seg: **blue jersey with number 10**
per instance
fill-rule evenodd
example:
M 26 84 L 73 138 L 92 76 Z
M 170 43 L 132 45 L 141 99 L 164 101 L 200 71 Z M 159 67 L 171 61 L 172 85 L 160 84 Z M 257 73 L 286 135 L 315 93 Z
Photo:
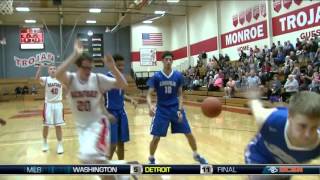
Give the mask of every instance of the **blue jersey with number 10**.
M 147 86 L 148 84 L 149 88 L 154 88 L 157 94 L 157 104 L 163 106 L 169 106 L 179 104 L 178 93 L 179 88 L 183 85 L 183 76 L 180 72 L 173 70 L 170 75 L 166 75 L 163 71 L 156 72 L 148 81 Z

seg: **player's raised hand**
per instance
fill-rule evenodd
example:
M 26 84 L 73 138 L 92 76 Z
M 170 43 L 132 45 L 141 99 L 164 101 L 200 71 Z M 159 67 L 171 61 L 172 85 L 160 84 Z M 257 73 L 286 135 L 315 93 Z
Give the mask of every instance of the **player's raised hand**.
M 77 55 L 81 55 L 83 53 L 84 49 L 83 45 L 79 39 L 76 39 L 74 43 L 74 51 Z
M 156 116 L 155 115 L 155 109 L 156 109 L 154 105 L 153 104 L 150 108 L 149 106 L 149 115 L 152 117 Z
M 6 125 L 6 121 L 0 118 L 0 125 L 2 126 Z
M 103 59 L 104 64 L 109 68 L 107 69 L 114 69 L 116 66 L 113 58 L 112 55 L 108 54 L 109 55 L 106 55 Z

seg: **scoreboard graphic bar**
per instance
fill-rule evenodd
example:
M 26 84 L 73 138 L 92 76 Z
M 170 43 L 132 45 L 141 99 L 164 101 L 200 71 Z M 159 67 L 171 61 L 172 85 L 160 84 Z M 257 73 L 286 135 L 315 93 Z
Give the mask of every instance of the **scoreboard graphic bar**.
M 320 175 L 320 165 L 153 165 L 129 164 L 127 165 L 0 165 L 0 174 L 23 174 L 27 175 L 38 174 L 85 174 L 107 175 L 114 174 L 149 175 L 161 175 L 165 174 L 180 175 L 232 175 L 259 174 L 266 175 L 293 174 L 297 174 L 301 175 L 305 174 L 312 175 Z

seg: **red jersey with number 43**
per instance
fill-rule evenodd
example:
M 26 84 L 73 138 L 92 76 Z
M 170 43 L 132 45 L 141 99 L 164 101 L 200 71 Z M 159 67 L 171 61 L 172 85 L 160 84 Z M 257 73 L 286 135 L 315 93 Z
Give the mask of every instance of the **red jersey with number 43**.
M 89 77 L 88 81 L 81 81 L 76 73 L 69 73 L 68 71 L 67 75 L 70 81 L 69 90 L 69 94 L 68 94 L 72 111 L 78 126 L 84 126 L 90 122 L 99 121 L 104 115 L 105 109 L 104 104 L 103 93 L 107 90 L 111 89 L 115 87 L 115 82 L 116 82 L 114 78 L 108 77 L 102 74 L 91 73 Z
M 62 101 L 62 84 L 55 78 L 53 78 L 49 76 L 47 77 L 40 77 L 40 79 L 44 82 L 45 86 L 45 102 L 47 103 L 58 102 Z

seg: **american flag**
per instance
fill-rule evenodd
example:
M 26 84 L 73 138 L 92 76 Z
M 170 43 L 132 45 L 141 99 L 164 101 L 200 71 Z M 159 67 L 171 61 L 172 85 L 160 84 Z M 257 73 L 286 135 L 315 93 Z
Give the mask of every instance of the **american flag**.
M 156 46 L 162 46 L 163 42 L 162 39 L 162 33 L 142 33 L 142 44 L 145 46 L 151 45 Z

